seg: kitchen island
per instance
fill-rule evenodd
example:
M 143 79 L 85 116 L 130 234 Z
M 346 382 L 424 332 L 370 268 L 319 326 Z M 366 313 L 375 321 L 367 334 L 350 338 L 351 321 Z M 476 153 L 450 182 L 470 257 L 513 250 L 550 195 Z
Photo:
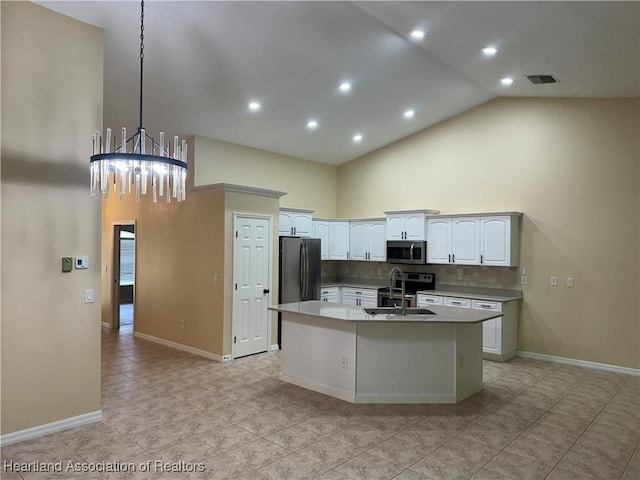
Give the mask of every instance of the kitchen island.
M 363 308 L 341 304 L 330 304 L 319 300 L 278 305 L 268 308 L 282 313 L 282 359 L 281 380 L 354 403 L 456 403 L 483 389 L 482 372 L 482 321 L 498 317 L 501 313 L 444 306 L 429 307 L 433 315 L 369 315 Z

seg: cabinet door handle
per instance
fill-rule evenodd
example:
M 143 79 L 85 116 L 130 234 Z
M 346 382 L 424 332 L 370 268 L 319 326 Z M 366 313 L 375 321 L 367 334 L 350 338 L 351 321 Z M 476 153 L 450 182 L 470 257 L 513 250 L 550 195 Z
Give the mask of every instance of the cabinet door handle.
M 481 253 L 480 260 L 481 265 L 483 262 L 483 256 Z
M 452 262 L 455 263 L 455 254 L 452 254 Z
M 463 302 L 455 301 L 451 301 L 450 303 L 454 305 L 461 305 L 462 303 Z
M 451 263 L 451 254 L 449 254 L 448 257 L 448 262 Z

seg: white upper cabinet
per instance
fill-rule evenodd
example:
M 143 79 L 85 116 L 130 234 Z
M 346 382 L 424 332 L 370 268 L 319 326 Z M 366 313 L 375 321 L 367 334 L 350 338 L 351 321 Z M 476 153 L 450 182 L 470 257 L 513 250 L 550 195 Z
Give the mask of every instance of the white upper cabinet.
M 426 240 L 426 217 L 422 212 L 421 214 L 406 214 L 404 219 L 405 239 L 408 240 L 417 240 L 419 241 Z
M 364 261 L 385 261 L 386 257 L 386 223 L 383 219 L 379 221 L 350 222 L 350 259 Z
M 404 219 L 404 215 L 400 214 L 396 214 L 394 215 L 388 215 L 386 222 L 386 238 L 389 240 L 400 240 L 404 239 L 405 228 Z
M 479 233 L 479 229 L 480 221 L 478 217 L 465 217 L 457 218 L 453 217 L 452 222 L 452 263 L 468 265 L 475 265 L 480 263 L 479 242 L 480 238 Z
M 329 235 L 330 237 L 329 221 L 321 220 L 313 220 L 314 229 L 314 233 L 313 237 L 321 240 L 321 260 L 329 260 Z
M 427 263 L 438 264 L 444 264 L 451 263 L 452 239 L 452 225 L 451 218 L 436 218 L 427 218 Z
M 366 223 L 351 222 L 350 229 L 350 260 L 367 260 L 368 244 L 368 229 Z
M 371 223 L 369 229 L 369 237 L 370 241 L 369 248 L 369 260 L 382 262 L 386 261 L 386 221 L 377 221 Z
M 310 210 L 292 209 L 280 209 L 279 216 L 279 236 L 292 236 L 311 237 L 313 234 L 313 230 L 312 211 Z
M 421 210 L 417 211 L 386 212 L 386 236 L 387 240 L 410 240 L 421 241 L 426 240 L 426 214 L 437 214 L 438 210 Z
M 518 246 L 520 217 L 514 215 L 510 216 L 491 216 L 481 217 L 480 222 L 480 260 L 482 265 L 501 266 L 517 266 L 519 263 L 519 251 Z
M 321 239 L 321 260 L 347 260 L 349 251 L 349 222 L 332 220 L 316 219 L 313 221 L 314 227 L 314 237 Z
M 518 251 L 520 214 L 505 214 L 505 215 L 433 217 L 427 219 L 427 263 L 500 266 L 517 266 L 519 262 Z
M 329 237 L 329 260 L 348 260 L 349 248 L 350 226 L 349 222 L 331 221 L 329 225 L 330 232 Z

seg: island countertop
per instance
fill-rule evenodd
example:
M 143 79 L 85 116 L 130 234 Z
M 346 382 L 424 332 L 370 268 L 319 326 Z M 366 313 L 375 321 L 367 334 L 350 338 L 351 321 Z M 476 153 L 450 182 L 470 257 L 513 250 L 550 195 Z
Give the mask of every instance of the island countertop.
M 270 306 L 269 310 L 287 313 L 293 313 L 317 317 L 323 317 L 352 322 L 408 322 L 431 323 L 476 323 L 502 316 L 502 312 L 443 306 L 431 305 L 427 308 L 432 311 L 435 315 L 386 315 L 382 314 L 372 315 L 367 314 L 362 307 L 358 307 L 351 305 L 332 303 L 315 300 L 311 301 L 297 302 Z

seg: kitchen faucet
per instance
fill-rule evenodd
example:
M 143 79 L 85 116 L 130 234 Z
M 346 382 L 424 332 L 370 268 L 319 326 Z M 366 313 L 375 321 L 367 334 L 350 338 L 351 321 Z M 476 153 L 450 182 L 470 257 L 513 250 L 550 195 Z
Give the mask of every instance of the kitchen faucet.
M 390 299 L 394 299 L 395 279 L 395 274 L 400 272 L 401 276 L 401 300 L 400 311 L 401 315 L 406 315 L 406 294 L 405 275 L 403 271 L 400 267 L 396 266 L 391 269 L 390 275 Z M 397 310 L 398 306 L 394 305 Z

